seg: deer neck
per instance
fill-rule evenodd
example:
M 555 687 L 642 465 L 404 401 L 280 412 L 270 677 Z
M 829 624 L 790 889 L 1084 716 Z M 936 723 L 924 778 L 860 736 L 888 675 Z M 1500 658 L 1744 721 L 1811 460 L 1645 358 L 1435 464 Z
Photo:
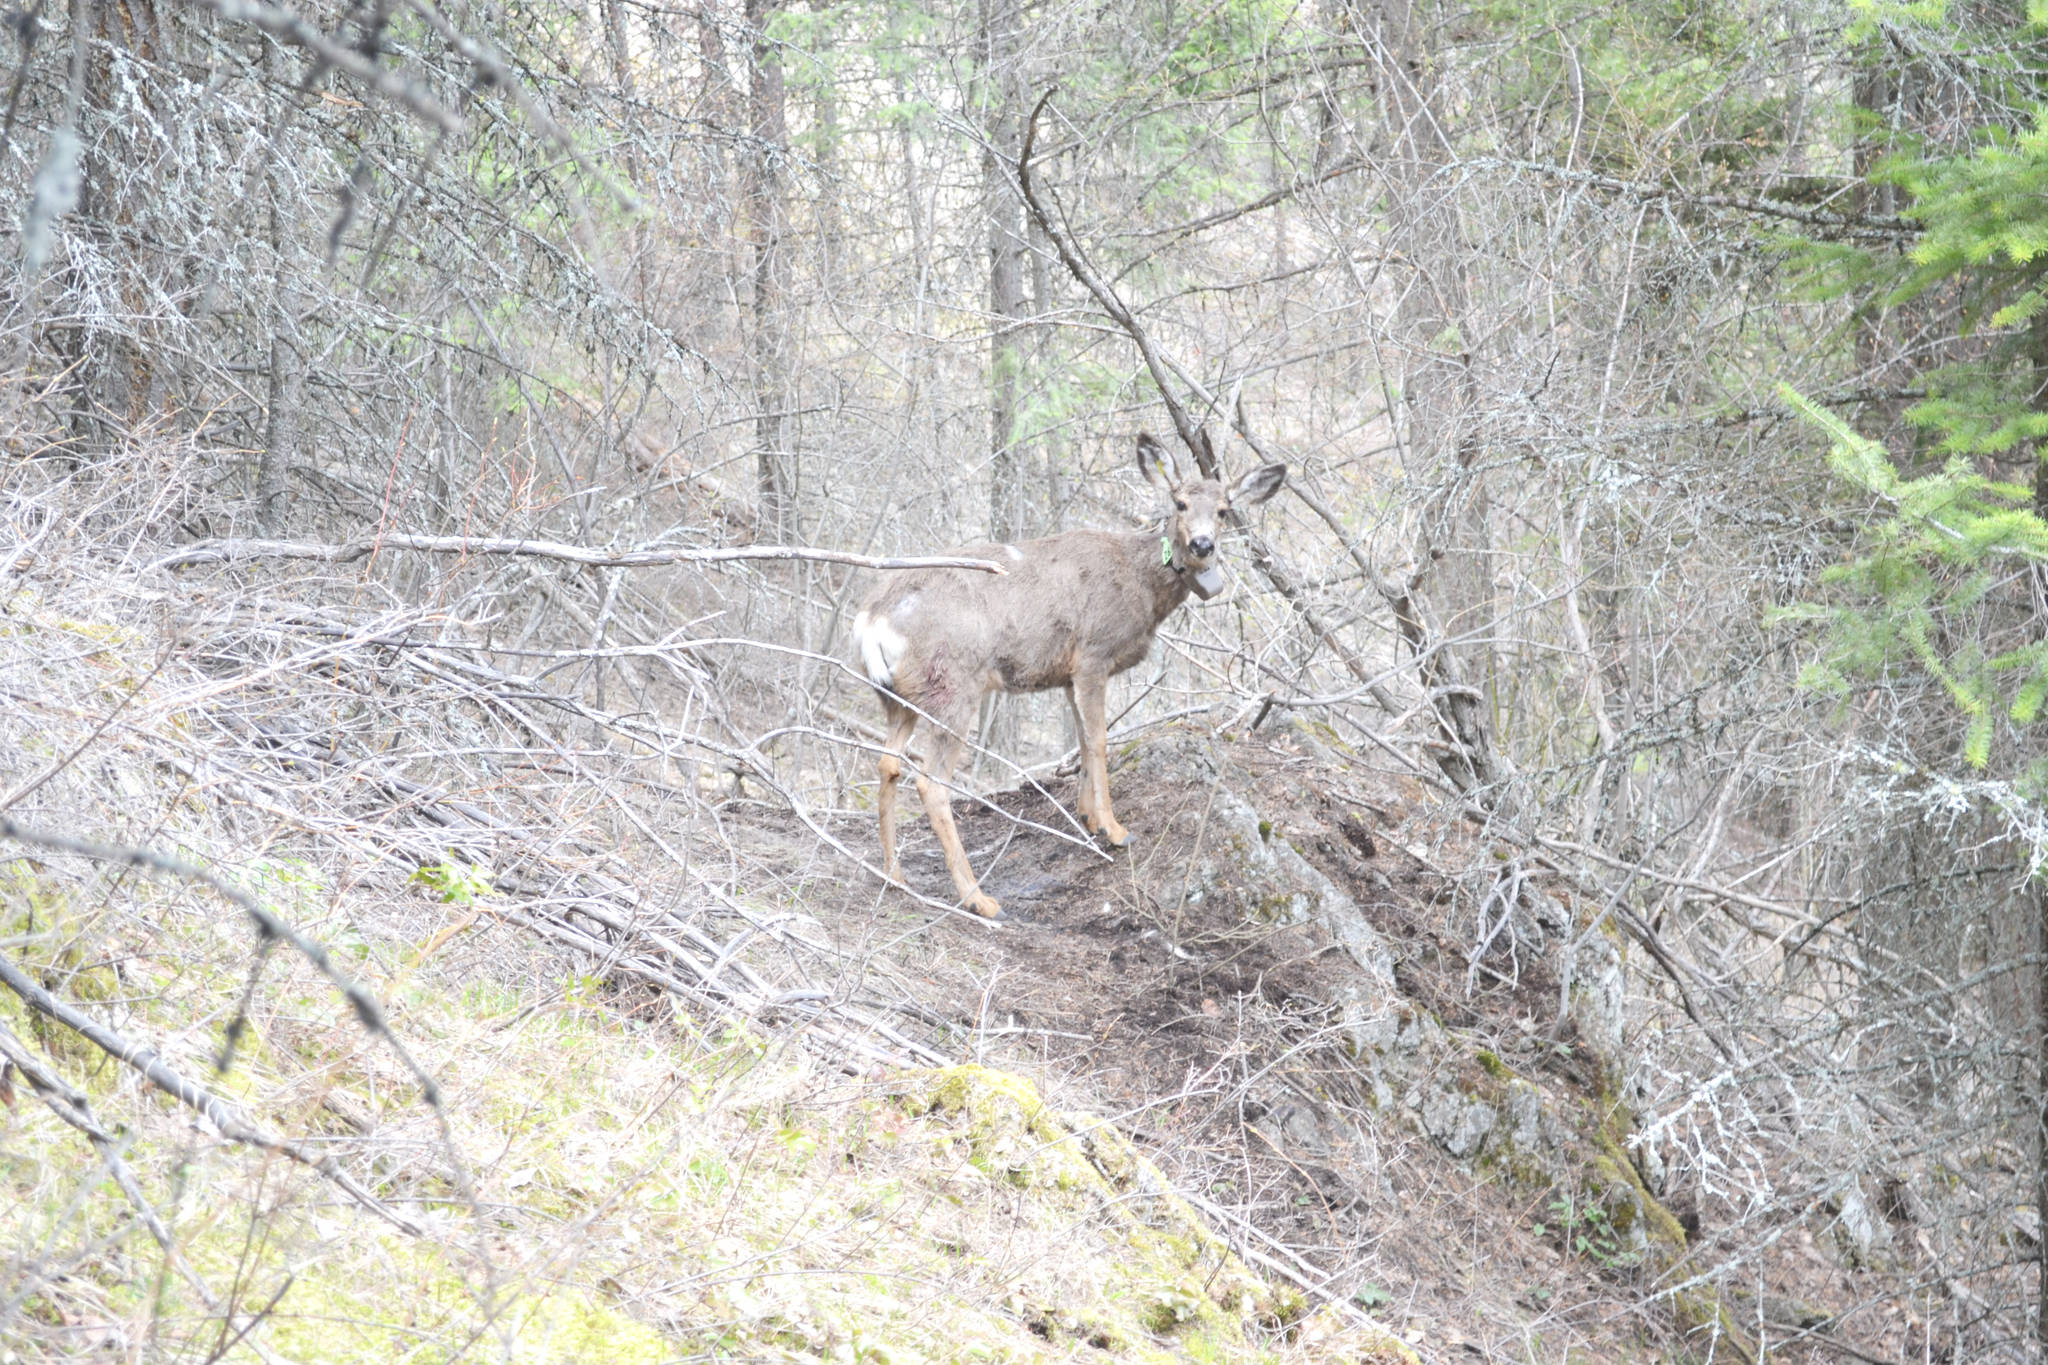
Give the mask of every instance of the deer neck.
M 1162 533 L 1157 537 L 1159 563 L 1179 583 L 1179 592 L 1167 610 L 1178 607 L 1191 594 L 1206 602 L 1221 590 L 1223 580 L 1220 571 L 1212 566 L 1204 571 L 1182 562 L 1182 553 L 1170 536 Z
M 1180 563 L 1180 555 L 1170 538 L 1155 531 L 1137 534 L 1133 547 L 1134 553 L 1142 558 L 1141 579 L 1149 590 L 1152 601 L 1153 623 L 1155 627 L 1184 603 L 1194 590 L 1195 570 Z

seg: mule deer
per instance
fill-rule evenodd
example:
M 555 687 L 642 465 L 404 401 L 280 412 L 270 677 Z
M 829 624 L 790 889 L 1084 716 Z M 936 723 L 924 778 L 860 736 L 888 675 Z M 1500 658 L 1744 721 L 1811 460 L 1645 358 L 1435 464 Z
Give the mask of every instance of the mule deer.
M 1212 564 L 1223 518 L 1232 508 L 1266 501 L 1284 484 L 1285 464 L 1265 464 L 1227 487 L 1187 469 L 1148 433 L 1137 439 L 1138 462 L 1147 479 L 1171 499 L 1164 529 L 1119 533 L 1086 529 L 1012 545 L 980 544 L 947 553 L 992 560 L 1006 569 L 1002 575 L 929 568 L 891 576 L 867 597 L 852 627 L 861 666 L 880 697 L 888 727 L 878 803 L 885 876 L 901 882 L 896 855 L 896 798 L 904 754 L 921 717 L 930 720 L 929 759 L 916 776 L 917 788 L 960 897 L 976 914 L 997 919 L 1001 906 L 978 887 L 952 818 L 950 785 L 983 697 L 991 691 L 1034 692 L 1064 686 L 1076 719 L 1082 753 L 1077 805 L 1087 829 L 1121 848 L 1129 837 L 1114 815 L 1108 791 L 1105 710 L 1107 680 L 1144 660 L 1160 623 L 1193 593 L 1206 600 L 1221 588 L 1222 575 Z

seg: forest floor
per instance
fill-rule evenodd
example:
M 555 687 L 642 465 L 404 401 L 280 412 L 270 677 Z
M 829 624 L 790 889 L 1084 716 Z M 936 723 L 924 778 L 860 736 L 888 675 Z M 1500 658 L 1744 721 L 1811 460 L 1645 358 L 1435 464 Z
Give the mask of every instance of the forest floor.
M 35 849 L 0 863 L 0 944 L 38 980 L 349 1173 L 372 1199 L 234 1140 L 7 993 L 0 1024 L 64 1075 L 114 1133 L 132 1185 L 115 1191 L 102 1153 L 17 1073 L 0 1077 L 0 1360 L 455 1360 L 482 1353 L 534 1365 L 581 1359 L 1390 1361 L 1621 1362 L 1737 1359 L 1767 1337 L 1773 1359 L 1805 1359 L 1853 1338 L 1801 1335 L 1800 1323 L 1850 1304 L 1856 1286 L 1820 1215 L 1778 1240 L 1749 1297 L 1700 1289 L 1687 1189 L 1648 1177 L 1621 1087 L 1626 946 L 1540 871 L 1504 882 L 1502 860 L 1409 777 L 1284 716 L 1242 735 L 1162 726 L 1115 752 L 1110 787 L 1132 845 L 1105 853 L 1073 829 L 1070 778 L 955 802 L 970 857 L 1010 916 L 996 925 L 943 908 L 952 891 L 914 798 L 901 825 L 908 894 L 875 878 L 872 811 L 797 811 L 749 791 L 683 793 L 703 819 L 687 846 L 602 842 L 592 785 L 541 767 L 477 771 L 452 795 L 384 766 L 384 728 L 336 729 L 322 671 L 297 670 L 254 723 L 154 681 L 151 628 L 23 600 L 6 644 L 77 704 L 10 710 L 11 782 L 32 782 L 48 830 L 119 830 L 220 871 L 331 956 L 267 951 L 243 913 L 184 876 L 136 877 L 124 862 Z M 332 989 L 336 964 L 390 1011 L 389 1034 L 368 1032 Z M 219 1070 L 223 1032 L 245 1007 L 250 1028 L 231 1069 Z M 694 990 L 648 984 L 704 947 Z M 648 783 L 643 831 L 685 802 Z M 135 719 L 115 743 L 94 744 L 107 704 Z M 745 1009 L 717 989 L 746 970 L 760 988 Z M 680 867 L 685 881 L 628 883 L 621 871 Z
M 1071 836 L 1071 777 L 954 802 L 971 862 L 1008 917 L 997 925 L 931 911 L 854 868 L 821 867 L 808 831 L 769 812 L 731 827 L 765 868 L 786 839 L 785 874 L 806 907 L 858 956 L 886 956 L 890 989 L 911 994 L 897 1009 L 932 1026 L 934 1041 L 1031 1076 L 1066 1110 L 1109 1116 L 1240 1242 L 1276 1253 L 1309 1284 L 1372 1310 L 1426 1355 L 1507 1360 L 1642 1360 L 1689 1349 L 1667 1316 L 1636 1308 L 1637 1291 L 1670 1267 L 1589 1221 L 1573 1202 L 1597 1206 L 1599 1182 L 1569 1150 L 1546 1162 L 1485 1141 L 1454 1157 L 1411 1111 L 1436 1087 L 1469 1095 L 1493 1094 L 1504 1077 L 1528 1083 L 1587 1126 L 1633 1122 L 1604 1081 L 1604 1064 L 1561 1004 L 1555 945 L 1507 931 L 1475 966 L 1470 946 L 1487 938 L 1486 878 L 1450 872 L 1485 861 L 1469 832 L 1433 820 L 1419 783 L 1325 744 L 1306 726 L 1288 723 L 1230 740 L 1181 731 L 1125 747 L 1110 786 L 1132 844 L 1108 854 Z M 1215 846 L 1243 838 L 1244 807 L 1256 810 L 1259 839 L 1283 843 L 1352 900 L 1390 952 L 1394 995 L 1360 1001 L 1360 968 L 1322 919 L 1275 912 L 1272 886 Z M 1446 1043 L 1391 1071 L 1345 1022 L 1345 1001 L 1357 1012 L 1440 1022 Z M 1806 1303 L 1842 1296 L 1841 1266 L 1808 1248 L 1766 1273 L 1773 1301 Z M 939 850 L 913 799 L 900 822 L 905 879 L 919 892 L 951 898 Z M 872 819 L 843 814 L 833 832 L 855 852 L 873 848 Z M 1714 1359 L 1716 1344 L 1695 1334 L 1690 1351 Z M 1807 1349 L 1778 1345 L 1773 1358 L 1802 1359 Z M 1218 817 L 1219 799 L 1241 813 L 1235 822 Z

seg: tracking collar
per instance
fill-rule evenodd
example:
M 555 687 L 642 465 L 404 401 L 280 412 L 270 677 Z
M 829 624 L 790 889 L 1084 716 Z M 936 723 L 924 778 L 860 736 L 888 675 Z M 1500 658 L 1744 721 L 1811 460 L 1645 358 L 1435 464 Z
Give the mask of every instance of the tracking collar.
M 1205 601 L 1210 600 L 1223 588 L 1224 580 L 1220 570 L 1212 566 L 1195 573 L 1189 580 L 1189 586 L 1196 596 Z M 1178 562 L 1176 549 L 1170 535 L 1162 535 L 1161 542 L 1162 565 L 1170 568 L 1178 576 L 1187 577 L 1187 567 Z

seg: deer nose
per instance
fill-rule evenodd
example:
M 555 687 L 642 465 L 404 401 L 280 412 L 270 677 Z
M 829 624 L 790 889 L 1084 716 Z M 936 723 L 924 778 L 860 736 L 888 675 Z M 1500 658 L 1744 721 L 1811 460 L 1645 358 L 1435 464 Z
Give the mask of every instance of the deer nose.
M 1213 539 L 1208 536 L 1199 536 L 1189 541 L 1189 549 L 1195 557 L 1205 559 L 1211 556 L 1215 547 Z

